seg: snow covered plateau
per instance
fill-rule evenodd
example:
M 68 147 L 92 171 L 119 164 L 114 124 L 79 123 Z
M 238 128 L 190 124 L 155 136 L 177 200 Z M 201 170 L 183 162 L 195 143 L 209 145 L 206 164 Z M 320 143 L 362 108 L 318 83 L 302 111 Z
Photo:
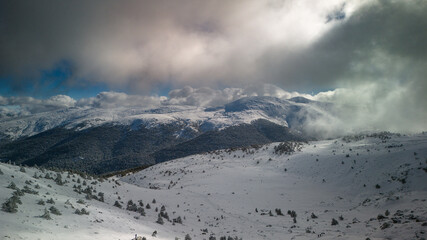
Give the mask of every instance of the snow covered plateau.
M 24 167 L 0 162 L 0 200 L 2 207 L 0 214 L 0 239 L 76 239 L 87 240 L 100 239 L 131 240 L 135 235 L 149 239 L 353 239 L 427 239 L 427 134 L 405 135 L 382 133 L 381 134 L 359 135 L 331 140 L 266 144 L 250 147 L 218 150 L 203 154 L 194 155 L 157 164 L 144 170 L 106 178 L 101 178 L 64 171 L 55 171 L 37 167 Z

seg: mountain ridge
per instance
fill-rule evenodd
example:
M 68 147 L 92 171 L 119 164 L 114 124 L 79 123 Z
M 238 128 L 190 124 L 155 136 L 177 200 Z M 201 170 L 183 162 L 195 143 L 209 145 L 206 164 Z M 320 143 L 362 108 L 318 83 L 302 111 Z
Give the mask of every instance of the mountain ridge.
M 301 130 L 307 114 L 323 114 L 314 110 L 312 102 L 308 104 L 302 104 L 271 97 L 246 97 L 212 110 L 203 108 L 184 106 L 165 106 L 155 109 L 116 108 L 112 109 L 81 109 L 73 108 L 44 113 L 8 122 L 4 120 L 0 128 L 5 135 L 15 128 L 17 140 L 4 141 L 0 146 L 0 160 L 4 162 L 10 161 L 31 166 L 37 165 L 41 166 L 65 168 L 97 174 L 104 174 L 145 165 L 149 165 L 199 153 L 227 148 L 240 147 L 289 140 L 304 141 L 314 138 L 304 134 Z

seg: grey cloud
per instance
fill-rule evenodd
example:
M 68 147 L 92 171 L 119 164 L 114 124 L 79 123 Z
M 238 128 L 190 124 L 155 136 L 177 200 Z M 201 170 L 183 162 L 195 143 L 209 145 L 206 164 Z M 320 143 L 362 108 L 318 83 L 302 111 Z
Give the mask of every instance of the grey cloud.
M 194 87 L 215 87 L 219 85 L 233 87 L 258 81 L 269 82 L 269 78 L 261 78 L 255 74 L 259 71 L 258 58 L 264 51 L 284 41 L 288 46 L 296 48 L 302 42 L 307 42 L 313 31 L 304 25 L 311 19 L 308 25 L 324 20 L 328 12 L 341 5 L 344 0 L 337 0 L 325 2 L 297 1 L 302 4 L 294 4 L 294 0 L 290 1 L 273 0 L 269 1 L 202 1 L 188 0 L 178 1 L 104 1 L 62 1 L 42 0 L 37 2 L 19 1 L 2 1 L 0 7 L 0 77 L 22 76 L 10 83 L 18 88 L 37 76 L 40 70 L 52 68 L 58 61 L 69 60 L 73 66 L 73 74 L 64 85 L 84 84 L 81 80 L 106 83 L 113 88 L 120 86 L 136 93 L 149 92 L 152 87 L 160 82 L 179 87 L 190 85 Z M 298 39 L 291 36 L 298 34 Z
M 243 91 L 243 89 L 235 88 L 228 88 L 221 90 L 215 90 L 207 87 L 203 88 L 195 89 L 189 86 L 179 89 L 173 90 L 169 92 L 169 99 L 164 104 L 181 105 L 186 105 L 206 107 L 211 107 L 223 105 L 230 102 L 246 96 Z
M 427 2 L 414 0 L 404 1 L 391 1 L 377 0 L 363 6 L 346 19 L 338 23 L 328 32 L 307 48 L 296 50 L 291 50 L 280 45 L 270 49 L 259 61 L 261 65 L 259 74 L 278 83 L 285 83 L 307 91 L 308 89 L 329 88 L 381 79 L 386 79 L 390 81 L 403 80 L 407 81 L 416 80 L 420 74 L 419 73 L 424 71 L 427 58 L 427 32 L 423 30 L 427 24 L 427 18 L 425 14 L 427 10 Z M 401 68 L 393 69 L 402 65 L 408 65 L 410 69 Z
M 427 33 L 424 29 L 427 24 L 427 2 L 414 0 L 406 1 L 388 1 L 378 0 L 369 3 L 358 9 L 345 19 L 339 22 L 328 32 L 307 48 L 296 50 L 292 50 L 280 45 L 269 50 L 260 60 L 259 74 L 271 80 L 280 86 L 285 85 L 294 86 L 299 90 L 331 89 L 340 88 L 328 94 L 322 93 L 315 98 L 333 102 L 335 107 L 334 120 L 328 119 L 320 119 L 311 122 L 310 128 L 330 136 L 345 132 L 349 133 L 366 130 L 385 130 L 403 132 L 417 132 L 426 130 L 427 108 L 427 79 Z
M 106 108 L 121 108 L 119 107 L 128 108 L 136 107 L 141 108 L 146 108 L 146 109 L 158 107 L 160 106 L 162 101 L 166 100 L 166 97 L 150 96 L 134 95 L 129 95 L 125 93 L 113 92 L 102 92 L 94 97 L 81 99 L 77 101 L 76 106 L 81 107 Z

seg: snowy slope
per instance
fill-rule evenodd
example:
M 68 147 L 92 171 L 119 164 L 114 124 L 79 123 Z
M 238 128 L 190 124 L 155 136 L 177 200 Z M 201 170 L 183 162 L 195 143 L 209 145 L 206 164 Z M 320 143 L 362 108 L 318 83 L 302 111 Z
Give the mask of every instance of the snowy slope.
M 87 107 L 83 108 L 75 107 L 33 114 L 29 116 L 18 117 L 14 118 L 4 118 L 0 119 L 0 135 L 4 135 L 12 139 L 16 139 L 20 137 L 31 136 L 56 127 L 64 127 L 68 129 L 72 129 L 81 130 L 106 124 L 119 125 L 131 125 L 137 127 L 154 127 L 160 124 L 168 124 L 176 122 L 185 123 L 187 127 L 198 126 L 204 131 L 223 128 L 251 122 L 258 119 L 265 119 L 280 125 L 288 126 L 290 117 L 294 118 L 299 113 L 305 116 L 308 114 L 315 115 L 322 114 L 326 110 L 317 106 L 316 102 L 298 102 L 283 100 L 271 97 L 249 97 L 238 100 L 223 107 L 219 107 L 214 109 L 190 106 L 166 105 L 155 109 L 137 108 L 133 107 L 105 108 Z
M 183 239 L 187 233 L 194 239 L 207 239 L 211 236 L 231 236 L 246 239 L 426 239 L 427 221 L 427 135 L 402 136 L 383 134 L 379 135 L 304 143 L 300 150 L 292 154 L 276 154 L 274 148 L 278 143 L 247 149 L 218 151 L 207 154 L 195 155 L 159 164 L 134 174 L 130 174 L 118 180 L 117 185 L 113 179 L 91 185 L 94 180 L 86 180 L 88 185 L 105 194 L 105 202 L 85 199 L 85 195 L 74 192 L 72 187 L 80 177 L 72 174 L 69 179 L 66 172 L 62 174 L 62 179 L 70 181 L 62 186 L 57 185 L 53 179 L 33 178 L 35 172 L 39 175 L 46 175 L 35 168 L 27 168 L 24 174 L 19 167 L 0 163 L 0 168 L 4 174 L 0 176 L 0 201 L 5 202 L 14 191 L 6 187 L 13 181 L 22 189 L 26 180 L 32 181 L 30 188 L 38 191 L 39 195 L 26 194 L 21 197 L 23 204 L 18 206 L 18 213 L 0 212 L 0 232 L 3 239 L 57 239 L 59 235 L 63 239 L 131 239 L 136 234 L 151 239 Z M 151 205 L 151 209 L 145 209 L 146 216 L 112 206 L 117 199 L 124 206 L 130 200 L 138 204 L 138 200 Z M 52 204 L 42 206 L 35 204 L 39 200 L 53 198 L 58 209 L 62 212 L 61 217 L 51 214 L 52 220 L 39 219 L 45 207 L 49 208 Z M 163 225 L 154 222 L 158 219 L 156 208 L 160 211 L 163 204 L 171 220 L 180 216 L 183 223 L 174 225 L 165 219 Z M 86 208 L 90 215 L 76 215 L 73 208 L 65 203 L 68 199 L 75 208 Z M 288 210 L 297 212 L 296 222 L 287 214 Z M 330 225 L 333 218 L 338 221 L 338 225 Z M 158 232 L 157 237 L 150 237 L 154 230 Z M 84 199 L 85 204 L 76 203 L 78 199 Z M 284 216 L 278 215 L 275 209 L 280 209 Z M 41 189 L 34 189 L 37 183 Z M 318 218 L 311 218 L 312 212 Z

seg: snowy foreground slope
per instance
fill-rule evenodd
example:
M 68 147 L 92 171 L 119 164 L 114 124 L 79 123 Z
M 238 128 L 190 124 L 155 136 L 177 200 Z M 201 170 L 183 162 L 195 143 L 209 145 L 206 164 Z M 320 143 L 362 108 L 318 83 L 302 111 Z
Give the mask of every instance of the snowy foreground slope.
M 219 239 L 223 236 L 251 239 L 427 239 L 427 135 L 402 136 L 386 134 L 368 136 L 306 143 L 301 145 L 301 150 L 289 155 L 276 153 L 274 149 L 279 143 L 239 150 L 224 150 L 206 154 L 191 156 L 159 164 L 134 174 L 130 174 L 120 179 L 112 178 L 105 180 L 84 178 L 75 174 L 62 173 L 60 182 L 55 172 L 26 167 L 24 173 L 20 167 L 0 163 L 0 202 L 5 202 L 17 191 L 6 187 L 13 181 L 19 189 L 36 190 L 38 194 L 25 193 L 20 199 L 16 213 L 0 211 L 0 239 L 131 239 L 137 234 L 148 239 L 183 239 L 187 233 L 192 239 Z M 38 217 L 54 205 L 63 215 L 50 214 L 51 220 Z M 79 215 L 74 212 L 83 208 L 88 211 L 90 215 Z M 140 215 L 141 209 L 138 200 L 142 200 L 145 216 Z M 125 210 L 129 199 L 136 203 Z M 100 201 L 99 191 L 104 193 L 104 202 Z M 44 199 L 45 205 L 36 204 L 40 199 Z M 123 208 L 113 206 L 116 200 Z M 45 179 L 46 172 L 54 179 Z M 176 222 L 180 216 L 182 222 L 173 223 L 174 218 Z M 78 184 L 85 193 L 79 193 Z M 46 203 L 52 197 L 54 204 Z M 338 225 L 332 225 L 332 219 L 337 221 Z M 158 231 L 156 237 L 151 236 L 154 231 Z M 87 195 L 97 199 L 87 200 Z M 164 224 L 155 223 L 160 218 Z M 81 199 L 85 203 L 76 203 Z M 73 191 L 73 184 L 78 188 Z M 161 211 L 163 217 L 157 216 Z M 67 181 L 62 185 L 56 184 Z

